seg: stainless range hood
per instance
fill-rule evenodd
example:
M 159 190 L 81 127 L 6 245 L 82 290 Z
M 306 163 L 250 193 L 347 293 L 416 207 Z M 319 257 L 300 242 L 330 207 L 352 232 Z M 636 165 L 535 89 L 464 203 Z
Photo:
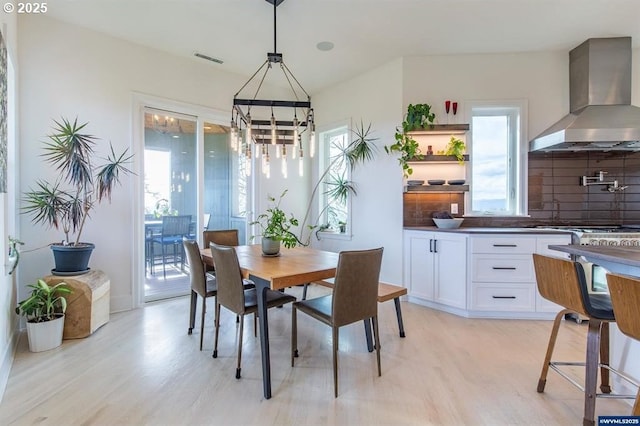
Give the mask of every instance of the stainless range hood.
M 640 108 L 631 105 L 631 57 L 632 53 L 630 36 L 617 38 L 598 38 L 590 39 L 570 51 L 570 113 L 536 137 L 530 143 L 530 151 L 609 151 L 613 150 L 640 151 Z

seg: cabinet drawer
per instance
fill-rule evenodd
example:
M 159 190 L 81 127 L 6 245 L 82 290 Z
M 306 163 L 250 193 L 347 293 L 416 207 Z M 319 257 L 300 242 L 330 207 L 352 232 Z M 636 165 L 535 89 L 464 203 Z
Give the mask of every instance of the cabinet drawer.
M 479 284 L 473 283 L 473 290 L 472 309 L 476 310 L 491 311 L 512 311 L 531 312 L 535 311 L 535 288 L 533 284 L 514 284 L 510 285 L 490 284 Z
M 533 264 L 532 255 L 498 255 L 474 254 L 472 257 L 472 281 L 489 282 L 535 282 L 535 274 Z
M 472 238 L 472 253 L 507 254 L 530 254 L 535 252 L 536 248 L 536 239 L 525 236 L 521 237 L 501 237 L 497 236 L 495 237 L 476 237 Z

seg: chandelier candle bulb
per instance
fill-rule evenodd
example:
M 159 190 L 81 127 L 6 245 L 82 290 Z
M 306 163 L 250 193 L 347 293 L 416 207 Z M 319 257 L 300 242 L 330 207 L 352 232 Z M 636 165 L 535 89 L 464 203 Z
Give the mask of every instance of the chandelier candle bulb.
M 272 112 L 271 120 L 271 124 L 270 122 L 271 128 L 271 141 L 272 145 L 276 145 L 277 143 L 276 125 L 276 121 L 275 117 Z
M 247 144 L 251 144 L 252 140 L 252 132 L 251 130 L 252 126 L 252 122 L 250 114 L 247 114 L 247 123 L 245 131 L 246 141 Z
M 284 152 L 283 153 L 281 165 L 281 171 L 284 178 L 287 178 L 287 161 L 285 152 Z M 283 150 L 284 151 L 284 148 Z

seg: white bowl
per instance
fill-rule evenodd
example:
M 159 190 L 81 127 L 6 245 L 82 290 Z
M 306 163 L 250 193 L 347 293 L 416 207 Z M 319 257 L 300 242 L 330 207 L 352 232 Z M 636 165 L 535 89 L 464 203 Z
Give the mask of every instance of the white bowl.
M 464 218 L 442 219 L 438 219 L 434 218 L 432 219 L 438 228 L 447 229 L 452 229 L 459 228 L 463 222 Z

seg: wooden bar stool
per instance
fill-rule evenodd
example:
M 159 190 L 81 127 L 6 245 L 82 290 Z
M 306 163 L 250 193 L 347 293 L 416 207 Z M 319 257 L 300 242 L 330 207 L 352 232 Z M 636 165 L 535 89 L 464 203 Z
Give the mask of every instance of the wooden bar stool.
M 610 394 L 609 372 L 620 374 L 609 366 L 609 322 L 615 322 L 614 312 L 608 294 L 588 292 L 584 271 L 580 263 L 568 260 L 533 254 L 538 290 L 544 298 L 564 307 L 555 317 L 549 342 L 537 389 L 540 394 L 544 391 L 548 370 L 551 368 L 585 393 L 583 425 L 594 425 L 595 399 L 603 394 Z M 588 319 L 588 329 L 586 353 L 586 362 L 555 362 L 551 360 L 561 321 L 567 313 L 580 314 Z M 562 366 L 585 366 L 585 382 L 583 387 L 558 367 Z M 598 366 L 600 369 L 602 394 L 597 394 Z M 628 395 L 605 395 L 610 398 L 628 398 Z
M 627 336 L 636 340 L 640 340 L 640 313 L 637 308 L 640 306 L 640 279 L 635 277 L 626 276 L 617 274 L 607 274 L 607 281 L 612 304 L 616 317 L 616 323 L 621 332 Z M 640 388 L 636 395 L 632 413 L 633 416 L 640 416 Z M 638 387 L 638 384 L 623 375 L 621 375 L 626 381 Z

